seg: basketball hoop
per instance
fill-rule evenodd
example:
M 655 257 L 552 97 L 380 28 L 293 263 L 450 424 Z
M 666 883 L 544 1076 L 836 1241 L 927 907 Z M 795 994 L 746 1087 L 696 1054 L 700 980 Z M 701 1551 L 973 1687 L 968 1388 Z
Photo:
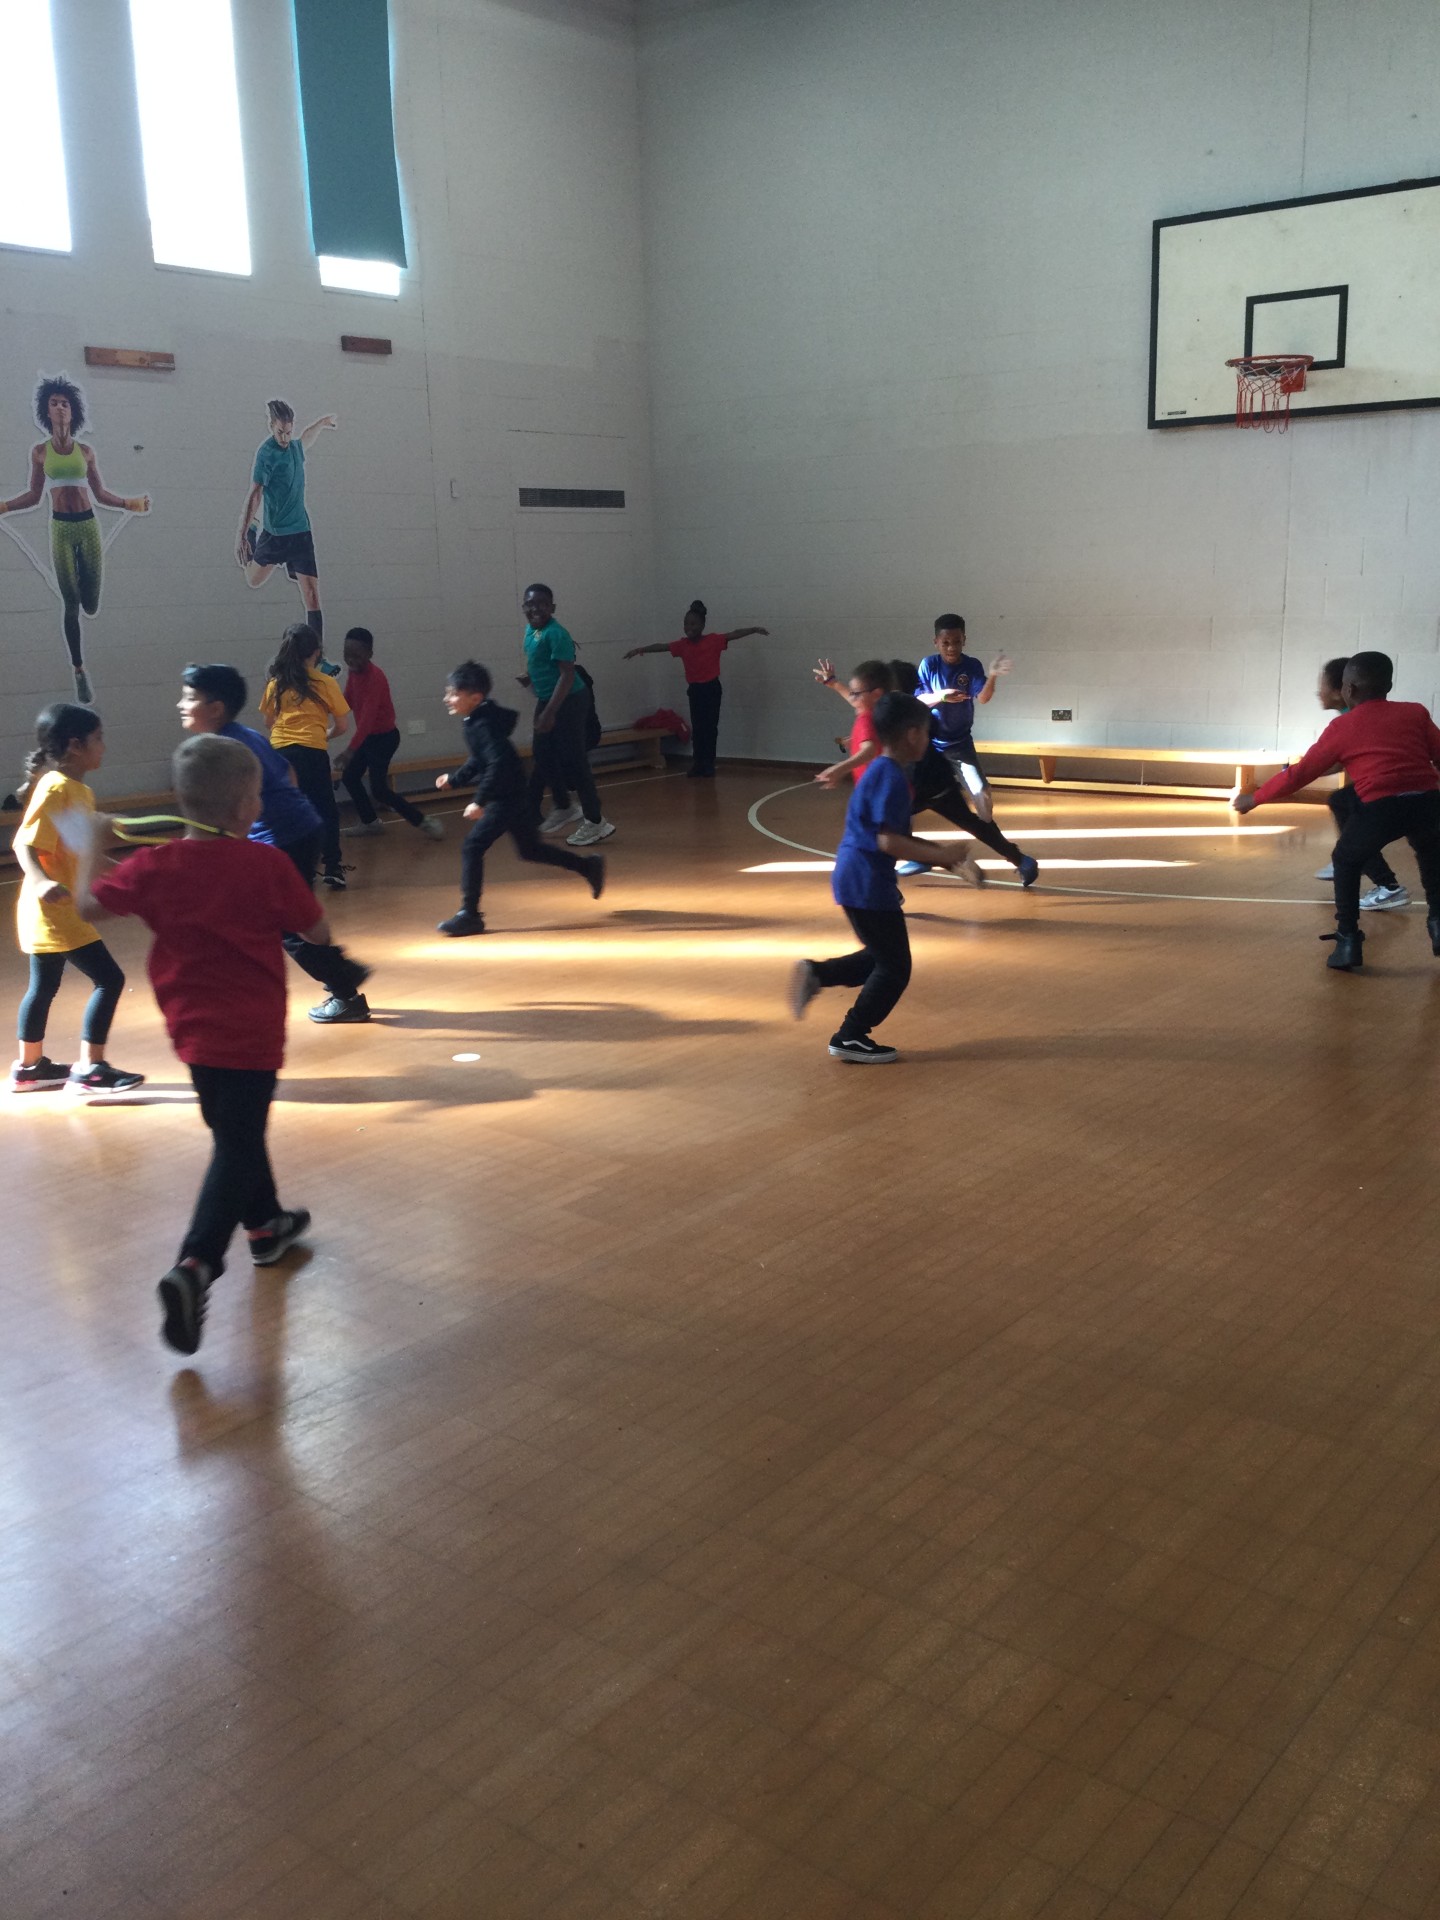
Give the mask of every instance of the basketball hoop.
M 1288 427 L 1291 394 L 1305 391 L 1307 374 L 1315 357 L 1307 354 L 1244 356 L 1227 360 L 1226 365 L 1236 370 L 1237 383 L 1236 426 L 1259 427 L 1266 431 L 1286 431 Z

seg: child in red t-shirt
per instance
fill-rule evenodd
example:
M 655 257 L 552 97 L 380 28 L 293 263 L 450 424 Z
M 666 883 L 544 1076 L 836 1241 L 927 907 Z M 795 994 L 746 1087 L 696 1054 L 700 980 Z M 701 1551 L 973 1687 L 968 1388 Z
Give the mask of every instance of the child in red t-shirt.
M 816 775 L 816 783 L 829 788 L 836 787 L 848 772 L 857 784 L 866 767 L 881 751 L 871 716 L 875 704 L 892 686 L 891 670 L 887 663 L 877 660 L 864 661 L 854 669 L 847 684 L 842 685 L 830 660 L 822 658 L 812 672 L 820 685 L 829 687 L 850 705 L 855 716 L 847 744 L 847 757 Z
M 706 632 L 705 625 L 708 609 L 699 599 L 692 602 L 683 619 L 683 639 L 630 649 L 624 656 L 627 660 L 648 653 L 667 653 L 681 660 L 685 675 L 692 727 L 692 761 L 688 778 L 712 778 L 715 773 L 715 759 L 722 691 L 719 675 L 721 656 L 731 642 L 754 635 L 767 636 L 769 631 L 762 627 L 746 627 L 726 632 Z
M 274 1265 L 311 1222 L 308 1211 L 280 1208 L 266 1147 L 268 1114 L 284 1052 L 286 985 L 282 936 L 291 932 L 318 944 L 331 938 L 314 896 L 283 852 L 245 838 L 260 811 L 261 764 L 242 743 L 204 733 L 187 738 L 174 755 L 173 776 L 180 810 L 190 823 L 183 839 L 137 852 L 114 871 L 90 880 L 94 849 L 84 856 L 77 889 L 85 915 L 136 915 L 155 934 L 147 969 L 177 1055 L 188 1066 L 213 1143 L 212 1157 L 177 1262 L 159 1283 L 165 1342 L 187 1355 L 199 1348 L 209 1289 L 221 1273 L 235 1226 L 244 1224 L 255 1266 Z

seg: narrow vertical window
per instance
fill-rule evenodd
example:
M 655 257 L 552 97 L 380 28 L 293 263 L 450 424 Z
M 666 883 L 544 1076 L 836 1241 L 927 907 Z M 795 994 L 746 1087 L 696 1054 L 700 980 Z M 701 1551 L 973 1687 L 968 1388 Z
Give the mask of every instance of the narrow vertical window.
M 49 0 L 0 0 L 0 120 L 7 159 L 5 184 L 0 196 L 0 243 L 67 253 L 71 247 L 71 231 Z
M 387 0 L 292 0 L 312 241 L 323 285 L 397 296 L 406 259 L 394 135 Z
M 230 0 L 129 0 L 153 258 L 159 264 L 249 275 L 251 262 Z

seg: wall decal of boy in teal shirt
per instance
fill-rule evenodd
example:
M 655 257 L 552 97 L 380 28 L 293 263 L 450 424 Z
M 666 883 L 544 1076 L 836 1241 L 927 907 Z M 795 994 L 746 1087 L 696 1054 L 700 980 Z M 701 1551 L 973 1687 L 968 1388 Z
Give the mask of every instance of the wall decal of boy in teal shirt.
M 313 535 L 305 497 L 305 455 L 321 432 L 338 427 L 336 415 L 322 416 L 297 433 L 293 409 L 287 401 L 277 398 L 266 402 L 270 433 L 255 454 L 250 487 L 240 519 L 235 558 L 252 588 L 262 585 L 277 567 L 283 567 L 300 591 L 305 621 L 323 642 L 323 621 Z

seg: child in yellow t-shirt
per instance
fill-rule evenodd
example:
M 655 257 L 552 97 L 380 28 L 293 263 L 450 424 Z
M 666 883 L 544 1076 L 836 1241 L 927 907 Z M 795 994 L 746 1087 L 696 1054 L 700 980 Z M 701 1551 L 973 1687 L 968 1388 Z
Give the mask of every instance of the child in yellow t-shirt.
M 318 670 L 323 646 L 319 637 L 310 626 L 297 622 L 285 630 L 278 652 L 266 668 L 266 683 L 258 708 L 270 727 L 270 743 L 291 764 L 298 786 L 319 813 L 323 829 L 322 881 L 331 889 L 344 890 L 346 883 L 341 859 L 339 817 L 334 791 L 333 753 L 352 730 L 351 711 L 334 678 Z
M 73 895 L 79 861 L 61 829 L 66 813 L 94 812 L 94 798 L 84 779 L 103 761 L 104 741 L 100 718 L 91 708 L 59 702 L 42 711 L 37 722 L 37 747 L 27 759 L 28 792 L 25 813 L 13 845 L 23 876 L 17 904 L 17 932 L 21 950 L 30 956 L 30 984 L 19 1011 L 20 1058 L 12 1066 L 9 1086 L 14 1093 L 67 1087 L 84 1094 L 121 1092 L 141 1085 L 144 1075 L 117 1070 L 104 1058 L 109 1030 L 124 984 L 123 972 L 94 929 L 79 913 Z M 81 1061 L 72 1067 L 50 1061 L 43 1046 L 48 1014 L 69 961 L 91 981 L 93 990 L 84 1015 Z

